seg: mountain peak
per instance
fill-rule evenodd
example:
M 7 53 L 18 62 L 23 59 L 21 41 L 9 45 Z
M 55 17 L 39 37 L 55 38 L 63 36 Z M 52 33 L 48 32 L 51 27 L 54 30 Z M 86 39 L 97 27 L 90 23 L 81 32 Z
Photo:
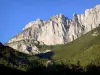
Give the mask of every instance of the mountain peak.
M 64 44 L 66 44 L 74 40 L 88 32 L 95 28 L 99 26 L 100 22 L 100 5 L 97 5 L 93 8 L 92 8 L 85 10 L 85 14 L 78 14 L 74 13 L 73 16 L 73 18 L 71 20 L 66 17 L 62 14 L 58 14 L 54 16 L 52 16 L 49 20 L 45 21 L 38 19 L 35 21 L 33 21 L 29 23 L 25 26 L 24 30 L 21 34 L 16 37 L 12 38 L 8 43 L 11 43 L 19 41 L 20 43 L 24 43 L 22 45 L 23 47 L 25 46 L 26 48 L 26 46 L 31 45 L 31 47 L 33 47 L 34 41 L 34 40 L 42 44 L 43 46 L 43 44 L 48 45 Z M 15 47 L 13 44 L 9 44 L 9 46 L 16 48 L 17 48 L 19 47 Z M 25 43 L 23 42 L 20 41 L 23 40 L 27 42 Z M 20 47 L 21 51 L 22 50 L 25 48 Z M 28 40 L 32 40 L 29 42 L 27 41 L 26 40 L 26 39 Z M 26 43 L 30 43 L 27 45 Z M 16 45 L 18 46 L 17 42 Z M 32 41 L 33 38 L 33 43 Z
M 74 12 L 73 16 L 77 16 L 76 12 L 75 14 Z

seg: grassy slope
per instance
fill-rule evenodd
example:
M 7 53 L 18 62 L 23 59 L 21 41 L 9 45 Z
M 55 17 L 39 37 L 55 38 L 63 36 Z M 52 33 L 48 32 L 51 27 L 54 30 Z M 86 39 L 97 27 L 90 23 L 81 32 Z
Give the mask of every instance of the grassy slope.
M 55 46 L 54 51 L 54 56 L 53 54 L 52 59 L 57 60 L 59 60 L 60 59 L 65 61 L 66 63 L 66 61 L 73 64 L 77 63 L 77 61 L 80 61 L 80 63 L 82 66 L 86 66 L 88 64 L 92 62 L 93 63 L 98 64 L 96 63 L 100 62 L 99 60 L 100 58 L 100 54 L 99 56 L 100 52 L 100 35 L 96 36 L 92 36 L 92 34 L 96 31 L 98 31 L 99 35 L 100 33 L 100 27 L 99 27 L 95 29 L 82 36 L 74 41 L 67 44 L 68 45 L 63 45 Z
M 20 70 L 25 71 L 32 66 L 31 63 L 34 64 L 35 64 L 35 60 L 36 62 L 39 58 L 35 56 L 28 55 L 17 51 L 12 48 L 11 48 L 7 46 L 2 46 L 4 45 L 0 46 L 0 65 L 8 66 L 8 67 L 13 68 Z M 34 61 L 34 62 L 33 63 L 33 61 Z M 1 69 L 1 66 L 0 67 Z

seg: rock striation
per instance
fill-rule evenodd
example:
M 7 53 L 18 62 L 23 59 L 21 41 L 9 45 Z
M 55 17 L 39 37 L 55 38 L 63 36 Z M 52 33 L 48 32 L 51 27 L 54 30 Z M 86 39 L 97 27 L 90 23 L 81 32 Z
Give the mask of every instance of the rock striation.
M 47 45 L 65 44 L 66 44 L 76 39 L 82 35 L 83 35 L 95 28 L 99 26 L 100 24 L 100 6 L 99 4 L 94 7 L 86 10 L 85 9 L 85 13 L 83 14 L 78 14 L 74 13 L 72 19 L 68 19 L 70 18 L 64 16 L 63 14 L 59 14 L 52 17 L 48 20 L 46 21 L 38 19 L 35 21 L 33 21 L 29 23 L 24 27 L 22 32 L 18 34 L 7 42 L 7 45 L 16 49 L 25 53 L 29 54 L 28 48 L 30 48 L 31 49 L 33 53 L 37 53 L 40 52 L 38 48 L 35 45 L 35 44 L 44 45 L 44 44 Z

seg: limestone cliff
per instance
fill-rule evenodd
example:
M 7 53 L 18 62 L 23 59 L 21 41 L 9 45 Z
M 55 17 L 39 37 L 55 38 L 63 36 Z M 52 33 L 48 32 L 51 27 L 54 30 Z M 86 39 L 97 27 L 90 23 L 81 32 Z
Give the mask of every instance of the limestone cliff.
M 96 5 L 96 6 L 90 9 L 85 10 L 85 13 L 83 14 L 73 14 L 73 18 L 71 20 L 66 17 L 62 14 L 59 14 L 54 16 L 49 19 L 50 20 L 45 21 L 38 19 L 35 21 L 33 21 L 27 24 L 23 29 L 23 31 L 8 41 L 7 45 L 8 45 L 16 49 L 20 50 L 24 50 L 25 53 L 29 53 L 27 51 L 27 47 L 31 47 L 31 48 L 33 51 L 34 54 L 34 51 L 39 52 L 38 48 L 37 48 L 34 43 L 37 43 L 41 45 L 45 44 L 46 45 L 50 45 L 63 44 L 67 44 L 67 43 L 72 41 L 76 39 L 82 35 L 83 35 L 88 32 L 97 27 L 100 25 L 100 5 Z M 35 46 L 36 48 L 34 49 Z M 22 42 L 23 41 L 25 42 Z M 18 46 L 19 45 L 21 46 Z

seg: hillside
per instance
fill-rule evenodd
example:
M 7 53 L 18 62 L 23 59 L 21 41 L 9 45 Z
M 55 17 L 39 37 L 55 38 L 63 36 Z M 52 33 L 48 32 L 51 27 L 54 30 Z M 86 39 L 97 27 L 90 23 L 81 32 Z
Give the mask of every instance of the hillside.
M 52 59 L 57 60 L 61 60 L 65 62 L 67 63 L 65 64 L 70 64 L 68 63 L 72 64 L 76 64 L 77 62 L 81 62 L 79 63 L 83 66 L 85 66 L 89 64 L 95 64 L 99 66 L 100 64 L 99 65 L 100 61 L 100 26 L 98 27 L 84 35 L 77 39 L 72 42 L 69 43 L 65 45 L 58 45 L 54 46 L 54 56 L 53 54 Z
M 65 45 L 59 45 L 51 46 L 53 49 L 53 53 L 51 57 L 51 58 L 54 63 L 50 65 L 47 65 L 47 59 L 41 59 L 38 57 L 29 55 L 19 52 L 8 46 L 5 46 L 0 43 L 0 68 L 3 68 L 2 72 L 11 71 L 18 72 L 18 74 L 22 73 L 23 74 L 34 74 L 32 73 L 39 75 L 41 74 L 46 75 L 54 74 L 55 75 L 70 74 L 68 75 L 75 74 L 81 74 L 86 75 L 95 73 L 93 74 L 95 74 L 99 72 L 100 66 L 100 54 L 100 44 L 99 40 L 100 36 L 100 26 L 95 29 L 82 36 L 74 41 L 69 43 Z M 41 57 L 46 56 L 44 53 Z M 5 66 L 7 67 L 4 67 Z
M 88 9 L 85 10 L 84 14 L 73 14 L 72 19 L 70 19 L 64 15 L 63 14 L 59 14 L 51 17 L 46 21 L 39 19 L 38 19 L 35 21 L 30 22 L 24 27 L 22 31 L 10 39 L 8 41 L 4 46 L 1 42 L 0 45 L 0 68 L 2 69 L 3 66 L 4 70 L 4 71 L 9 69 L 9 70 L 13 71 L 18 71 L 22 73 L 30 73 L 39 75 L 42 74 L 50 74 L 48 75 L 56 74 L 61 72 L 62 75 L 64 75 L 68 73 L 80 73 L 84 74 L 90 72 L 100 72 L 100 3 L 92 8 Z
M 100 4 L 97 4 L 97 5 L 91 8 L 85 10 L 84 13 L 85 14 L 80 14 L 74 13 L 72 17 L 72 19 L 70 19 L 63 14 L 58 14 L 51 17 L 46 21 L 39 19 L 35 20 L 37 21 L 32 21 L 30 22 L 26 25 L 25 26 L 22 31 L 7 41 L 6 45 L 11 47 L 21 52 L 28 54 L 30 54 L 30 53 L 34 55 L 37 54 L 43 53 L 43 51 L 46 52 L 52 50 L 50 49 L 42 49 L 42 52 L 36 45 L 36 44 L 39 45 L 53 45 L 62 44 L 66 44 L 74 40 L 75 40 L 81 36 L 82 36 L 88 32 L 92 30 L 100 25 Z
M 24 71 L 25 71 L 25 72 L 31 68 L 33 68 L 34 66 L 34 68 L 44 64 L 47 64 L 45 63 L 49 60 L 44 59 L 40 58 L 42 59 L 38 58 L 40 57 L 25 54 L 21 52 L 19 52 L 12 48 L 8 46 L 4 46 L 1 42 L 0 45 L 0 69 L 2 65 L 3 66 L 8 67 L 10 68 L 19 70 Z

